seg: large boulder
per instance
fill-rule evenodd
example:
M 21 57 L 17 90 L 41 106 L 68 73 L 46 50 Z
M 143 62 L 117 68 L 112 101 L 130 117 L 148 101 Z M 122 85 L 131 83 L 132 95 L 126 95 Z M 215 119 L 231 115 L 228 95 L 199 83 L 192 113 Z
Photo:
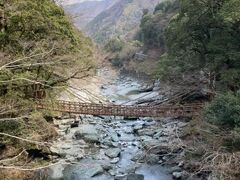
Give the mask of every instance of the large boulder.
M 113 148 L 109 149 L 105 151 L 105 155 L 111 158 L 115 158 L 118 157 L 121 151 L 121 149 L 117 148 Z
M 100 175 L 104 173 L 104 171 L 103 167 L 99 164 L 94 164 L 94 163 L 90 165 L 86 163 L 86 165 L 74 166 L 68 166 L 65 168 L 63 173 L 64 175 L 63 179 L 82 179 L 86 180 L 87 179 L 91 179 L 96 176 Z
M 87 142 L 94 143 L 99 142 L 100 138 L 99 139 L 99 135 L 95 127 L 96 126 L 90 125 L 81 125 L 78 129 L 74 134 L 74 138 L 79 139 L 77 140 L 83 139 Z
M 93 177 L 97 175 L 101 174 L 105 171 L 104 170 L 102 166 L 97 164 L 98 165 L 94 165 L 94 166 L 89 168 L 86 172 L 86 175 L 89 177 Z
M 57 155 L 61 157 L 65 157 L 67 154 L 64 150 L 58 147 L 51 146 L 50 148 L 50 152 L 55 155 Z

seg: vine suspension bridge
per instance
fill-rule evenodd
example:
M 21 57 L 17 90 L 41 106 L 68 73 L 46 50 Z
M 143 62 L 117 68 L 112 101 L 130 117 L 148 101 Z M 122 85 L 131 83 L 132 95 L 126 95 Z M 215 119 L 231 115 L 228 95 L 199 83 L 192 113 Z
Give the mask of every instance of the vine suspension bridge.
M 59 101 L 50 102 L 44 101 L 43 98 L 45 96 L 45 92 L 42 90 L 36 90 L 35 88 L 34 96 L 36 100 L 36 108 L 61 112 L 70 113 L 90 115 L 102 116 L 100 115 L 109 116 L 113 116 L 136 117 L 191 117 L 195 117 L 200 115 L 201 111 L 204 107 L 204 103 L 195 103 L 180 105 L 172 104 L 150 105 L 121 105 L 107 104 L 87 103 L 67 101 L 57 100 Z
M 50 110 L 62 112 L 71 113 L 91 115 L 100 115 L 113 116 L 136 117 L 194 117 L 199 116 L 201 111 L 203 108 L 203 104 L 196 103 L 192 104 L 182 105 L 160 105 L 156 106 L 144 105 L 135 106 L 137 105 L 108 105 L 89 103 L 85 103 L 65 101 L 57 101 L 50 105 L 49 103 L 42 101 L 37 101 L 36 104 L 37 108 L 40 109 Z

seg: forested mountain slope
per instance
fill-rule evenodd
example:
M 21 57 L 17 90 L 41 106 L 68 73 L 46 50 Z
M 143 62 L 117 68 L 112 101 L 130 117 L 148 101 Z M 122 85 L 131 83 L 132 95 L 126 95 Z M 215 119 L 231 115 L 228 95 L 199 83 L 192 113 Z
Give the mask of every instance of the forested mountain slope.
M 64 73 L 79 71 L 75 68 L 78 63 L 79 68 L 91 62 L 92 51 L 91 48 L 91 41 L 83 36 L 80 32 L 73 28 L 68 19 L 65 15 L 63 10 L 51 1 L 47 0 L 38 1 L 32 0 L 13 0 L 11 1 L 5 1 L 1 8 L 2 15 L 4 19 L 1 23 L 0 41 L 1 59 L 1 80 L 7 82 L 1 85 L 6 87 L 13 84 L 29 84 L 40 81 L 44 86 L 50 86 L 57 83 L 57 79 L 65 75 Z M 62 66 L 55 66 L 58 64 Z
M 53 100 L 59 90 L 63 89 L 65 84 L 68 79 L 87 71 L 92 65 L 92 45 L 91 40 L 85 37 L 73 27 L 61 8 L 55 4 L 52 0 L 1 0 L 0 5 L 0 100 L 0 158 L 1 160 L 9 157 L 13 157 L 18 154 L 24 149 L 25 152 L 30 149 L 41 148 L 41 146 L 14 138 L 5 135 L 5 134 L 38 141 L 46 141 L 55 135 L 53 128 L 47 122 L 43 117 L 48 114 L 41 113 L 34 109 L 34 99 L 44 96 L 46 100 Z M 28 167 L 31 168 L 40 163 L 42 165 L 47 162 L 40 160 L 28 159 L 26 152 L 20 158 L 16 159 L 20 168 L 26 161 Z M 24 179 L 21 172 L 15 173 L 12 169 L 5 171 L 4 168 L 0 170 L 0 179 Z M 35 92 L 42 89 L 46 91 L 40 96 Z M 36 179 L 28 176 L 27 179 Z M 23 174 L 23 176 L 28 175 L 28 173 Z
M 160 56 L 165 52 L 165 38 L 164 33 L 165 29 L 168 25 L 171 18 L 177 14 L 179 9 L 179 2 L 175 0 L 168 0 L 157 4 L 153 11 L 144 10 L 143 14 L 138 27 L 133 28 L 134 30 L 134 36 L 130 38 L 118 37 L 113 37 L 106 43 L 105 47 L 106 51 L 110 53 L 110 60 L 112 64 L 120 69 L 125 72 L 129 72 L 135 74 L 142 74 L 147 75 L 154 76 Z
M 156 6 L 153 13 L 149 12 L 144 14 L 141 20 L 140 27 L 137 37 L 144 45 L 147 49 L 152 49 L 156 48 L 165 49 L 165 41 L 164 32 L 169 23 L 170 19 L 178 13 L 179 9 L 179 1 L 177 0 L 166 0 Z
M 192 132 L 188 138 L 194 139 L 195 142 L 188 145 L 193 152 L 186 155 L 186 159 L 195 159 L 201 163 L 200 167 L 194 166 L 190 168 L 197 168 L 197 172 L 201 174 L 208 171 L 210 175 L 209 179 L 239 179 L 240 175 L 239 171 L 240 147 L 240 75 L 240 0 L 220 0 L 216 1 L 208 0 L 179 0 L 179 8 L 176 15 L 170 18 L 168 25 L 153 36 L 154 37 L 158 34 L 162 34 L 161 42 L 165 44 L 165 54 L 161 56 L 158 69 L 159 78 L 163 81 L 180 86 L 182 88 L 200 89 L 202 91 L 210 92 L 211 97 L 201 117 L 205 122 L 197 120 L 189 130 Z M 145 42 L 147 44 L 155 42 L 149 35 Z M 162 19 L 157 20 L 160 23 Z
M 63 6 L 66 12 L 70 14 L 72 14 L 71 15 L 76 26 L 81 29 L 85 27 L 85 25 L 94 19 L 97 15 L 111 7 L 117 0 L 105 0 L 101 1 L 86 1 L 78 3 L 75 2 L 75 3 L 69 5 L 63 4 Z
M 111 38 L 115 36 L 122 36 L 126 37 L 126 35 L 131 34 L 131 32 L 135 31 L 138 27 L 143 14 L 143 10 L 148 8 L 151 12 L 153 10 L 157 3 L 161 1 L 162 0 L 151 0 L 151 2 L 148 1 L 150 0 L 119 0 L 119 1 L 115 3 L 112 7 L 105 11 L 101 13 L 96 17 L 86 26 L 85 31 L 97 42 L 105 42 L 109 40 Z

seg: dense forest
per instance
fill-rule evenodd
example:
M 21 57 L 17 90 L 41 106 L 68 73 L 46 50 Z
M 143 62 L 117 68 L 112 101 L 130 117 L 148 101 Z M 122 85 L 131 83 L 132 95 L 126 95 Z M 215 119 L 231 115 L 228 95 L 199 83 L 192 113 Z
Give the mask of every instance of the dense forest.
M 224 154 L 226 159 L 232 158 L 232 155 L 239 152 L 240 144 L 239 121 L 240 123 L 240 93 L 239 95 L 240 81 L 240 1 L 236 0 L 206 0 L 202 1 L 196 0 L 181 0 L 179 1 L 169 1 L 159 4 L 152 15 L 148 13 L 143 16 L 141 27 L 142 40 L 146 46 L 159 46 L 164 47 L 164 53 L 161 57 L 159 63 L 157 73 L 160 79 L 173 84 L 177 84 L 185 86 L 197 86 L 209 91 L 213 94 L 213 99 L 206 109 L 203 118 L 207 122 L 213 125 L 217 125 L 219 129 L 210 128 L 211 133 L 207 135 L 203 141 L 213 145 L 209 138 L 215 139 L 217 135 L 222 138 L 217 138 L 219 143 L 213 147 L 209 147 L 206 153 L 210 154 L 212 150 Z M 217 156 L 212 168 L 216 171 L 216 177 L 221 179 L 234 178 L 239 177 L 239 169 L 234 164 L 234 160 L 239 161 L 239 156 L 235 157 L 237 159 L 230 161 L 229 167 L 219 167 L 224 165 L 224 160 L 220 161 L 221 157 Z M 167 20 L 169 21 L 163 25 L 161 23 Z M 169 20 L 168 16 L 172 16 Z M 204 128 L 208 128 L 205 124 Z
M 189 1 L 180 1 L 179 12 L 170 21 L 168 25 L 165 29 L 164 44 L 166 44 L 166 49 L 165 53 L 161 58 L 159 66 L 159 74 L 161 78 L 172 82 L 179 81 L 188 83 L 193 80 L 196 83 L 203 84 L 217 96 L 213 103 L 208 112 L 208 119 L 220 124 L 237 128 L 239 112 L 239 93 L 240 67 L 239 61 L 240 41 L 239 37 L 240 15 L 239 9 L 240 3 L 239 1 L 206 1 L 202 2 L 196 1 Z M 230 113 L 227 107 L 231 104 L 232 111 Z M 234 117 L 235 121 L 231 120 L 232 115 Z

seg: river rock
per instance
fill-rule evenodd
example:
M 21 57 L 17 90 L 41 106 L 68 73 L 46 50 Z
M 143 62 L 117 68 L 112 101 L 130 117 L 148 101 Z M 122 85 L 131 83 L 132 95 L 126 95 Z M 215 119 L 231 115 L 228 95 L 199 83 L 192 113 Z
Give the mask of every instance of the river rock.
M 133 129 L 135 133 L 138 129 L 139 130 L 143 128 L 143 125 L 142 124 L 138 124 L 133 127 Z
M 159 160 L 158 163 L 158 164 L 162 164 L 163 162 L 163 160 Z
M 159 141 L 154 139 L 144 139 L 142 142 L 142 143 L 144 147 L 144 148 L 148 149 L 153 147 L 157 147 L 155 146 L 159 144 Z
M 123 141 L 127 142 L 132 141 L 136 140 L 135 139 L 134 135 L 132 134 L 128 134 L 122 133 L 124 134 L 121 134 L 120 140 Z
M 66 162 L 70 162 L 71 163 L 75 162 L 75 158 L 72 156 L 66 156 Z
M 71 149 L 71 145 L 65 144 L 64 143 L 61 147 L 62 149 L 67 150 L 67 149 Z
M 77 139 L 77 140 L 82 139 L 83 139 L 88 142 L 92 143 L 99 142 L 99 135 L 96 129 L 93 125 L 81 125 L 83 126 L 79 127 L 77 131 L 75 132 L 73 137 Z
M 110 149 L 109 149 L 105 151 L 105 155 L 106 155 L 111 158 L 115 158 L 118 157 L 121 151 L 121 149 L 117 148 L 112 148 Z
M 102 168 L 107 171 L 113 168 L 112 166 L 109 162 L 105 162 L 102 164 Z
M 132 127 L 126 126 L 128 127 L 124 127 L 124 132 L 128 134 L 134 133 L 133 132 L 133 131 Z
M 113 144 L 111 137 L 108 136 L 102 139 L 101 140 L 101 144 L 108 146 L 112 146 L 112 142 Z
M 184 161 L 181 161 L 178 163 L 178 167 L 183 167 L 184 165 Z
M 100 143 L 100 148 L 107 149 L 109 148 L 109 146 L 101 144 Z
M 104 170 L 101 165 L 96 163 L 90 162 L 86 162 L 83 164 L 78 166 L 77 164 L 73 166 L 69 166 L 65 167 L 64 172 L 63 170 L 64 178 L 62 179 L 79 179 L 79 177 L 81 177 L 80 179 L 92 179 L 92 177 L 102 174 L 104 171 Z
M 149 129 L 139 129 L 137 132 L 139 136 L 144 136 L 145 135 L 149 136 L 153 136 L 155 132 L 153 131 L 155 130 Z
M 116 172 L 112 169 L 111 168 L 108 172 L 111 176 L 115 176 L 116 174 Z
M 104 170 L 101 165 L 97 164 L 92 167 L 89 167 L 87 171 L 86 172 L 86 176 L 89 177 L 93 177 L 97 175 L 101 174 L 105 171 Z
M 119 143 L 117 142 L 112 142 L 111 145 L 113 147 L 118 147 Z
M 79 139 L 81 140 L 78 140 L 78 144 L 81 145 L 86 145 L 86 143 L 83 139 Z
M 176 172 L 181 172 L 182 169 L 178 166 L 173 166 L 175 167 L 170 168 L 170 170 L 169 170 L 171 173 Z
M 156 135 L 155 133 L 153 137 L 156 139 L 159 139 L 163 134 L 163 130 L 160 130 L 156 132 Z
M 144 175 L 140 174 L 131 174 L 127 176 L 127 180 L 144 180 Z
M 117 142 L 119 141 L 119 138 L 116 132 L 111 132 L 110 136 L 111 136 L 112 141 Z
M 85 141 L 90 143 L 94 143 L 99 142 L 99 137 L 98 136 L 93 134 L 88 134 L 90 135 L 85 135 L 84 138 Z
M 61 149 L 57 148 L 52 146 L 51 148 L 50 146 L 50 151 L 54 154 L 56 154 L 60 156 L 61 157 L 66 157 L 66 152 Z
M 182 177 L 182 172 L 173 172 L 172 175 L 174 179 L 181 179 Z
M 130 159 L 133 161 L 137 161 L 142 162 L 143 158 L 144 160 L 145 154 L 142 152 L 138 152 Z
M 151 126 L 156 124 L 156 121 L 155 121 L 151 119 L 147 119 L 147 120 L 144 124 L 147 126 Z
M 79 161 L 83 159 L 84 156 L 82 154 L 78 154 L 80 155 L 77 155 L 76 159 Z
M 126 174 L 116 174 L 114 178 L 114 180 L 124 180 L 124 178 L 128 175 Z
M 120 158 L 118 157 L 115 158 L 110 161 L 111 164 L 115 164 L 119 162 Z

